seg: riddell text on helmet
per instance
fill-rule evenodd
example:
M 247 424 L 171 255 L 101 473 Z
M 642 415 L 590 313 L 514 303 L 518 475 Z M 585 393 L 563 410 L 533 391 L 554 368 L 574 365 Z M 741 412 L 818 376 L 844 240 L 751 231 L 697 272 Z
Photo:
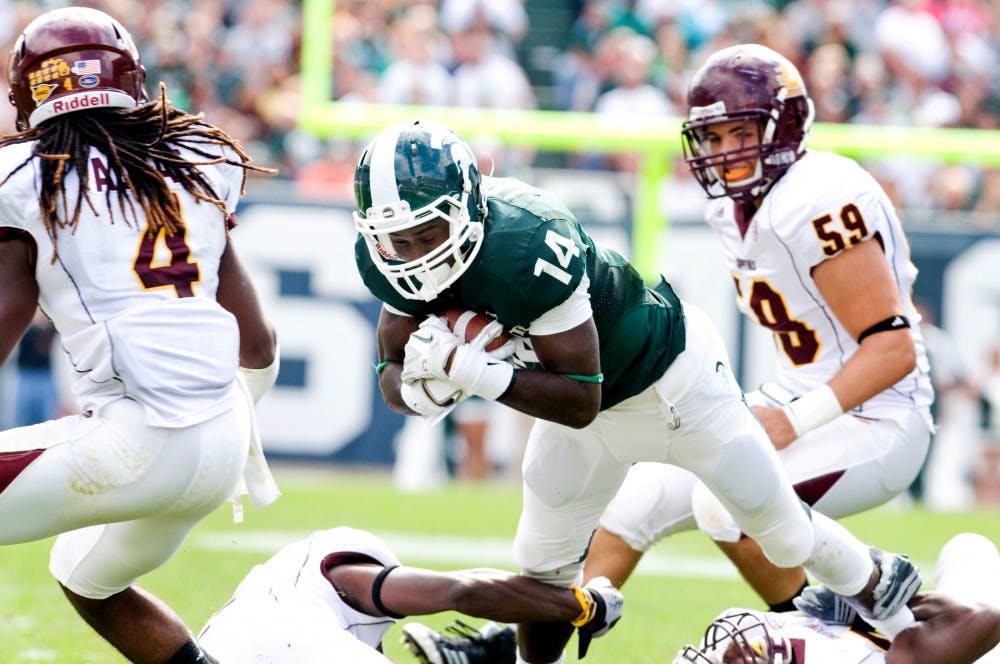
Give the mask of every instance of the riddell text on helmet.
M 51 114 L 56 115 L 92 107 L 110 106 L 111 102 L 109 93 L 105 92 L 96 93 L 80 95 L 65 99 L 56 100 L 51 103 Z

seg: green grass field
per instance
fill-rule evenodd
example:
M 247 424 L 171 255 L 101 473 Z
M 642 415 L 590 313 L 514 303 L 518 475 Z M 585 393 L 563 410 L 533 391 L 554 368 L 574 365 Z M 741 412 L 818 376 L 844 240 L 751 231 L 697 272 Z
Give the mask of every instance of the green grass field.
M 519 487 L 508 483 L 473 485 L 456 483 L 428 494 L 399 495 L 385 475 L 351 471 L 304 471 L 279 468 L 275 471 L 285 495 L 275 504 L 261 511 L 247 507 L 245 524 L 233 525 L 228 505 L 219 510 L 197 528 L 182 550 L 166 565 L 144 579 L 142 584 L 172 604 L 196 631 L 223 602 L 249 568 L 282 545 L 315 530 L 340 525 L 369 529 L 384 537 L 406 563 L 440 569 L 486 566 L 514 569 L 509 548 L 520 507 Z M 586 662 L 593 664 L 667 662 L 684 642 L 696 640 L 707 621 L 729 605 L 759 606 L 757 601 L 710 542 L 696 533 L 687 533 L 657 545 L 625 588 L 625 618 L 607 638 L 595 641 Z M 50 541 L 0 548 L 0 664 L 51 662 L 62 664 L 117 662 L 122 660 L 75 615 L 46 571 Z M 908 552 L 929 577 L 938 548 L 953 534 L 970 529 L 1000 542 L 1000 509 L 984 509 L 964 514 L 934 514 L 918 509 L 900 510 L 886 507 L 844 521 L 861 539 L 891 550 Z M 400 663 L 414 661 L 398 644 L 399 627 L 392 629 L 386 642 L 387 656 Z M 454 620 L 452 613 L 418 619 L 440 628 Z M 575 662 L 575 639 L 566 660 Z

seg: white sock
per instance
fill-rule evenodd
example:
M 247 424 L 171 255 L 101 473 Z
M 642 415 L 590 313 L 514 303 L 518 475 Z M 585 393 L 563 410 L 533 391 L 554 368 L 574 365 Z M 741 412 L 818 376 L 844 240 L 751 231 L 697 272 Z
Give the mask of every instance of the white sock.
M 814 544 L 812 553 L 804 565 L 807 571 L 831 590 L 839 594 L 850 597 L 859 594 L 868 584 L 874 568 L 874 564 L 867 546 L 861 542 L 845 528 L 831 519 L 813 510 L 812 515 L 814 531 Z

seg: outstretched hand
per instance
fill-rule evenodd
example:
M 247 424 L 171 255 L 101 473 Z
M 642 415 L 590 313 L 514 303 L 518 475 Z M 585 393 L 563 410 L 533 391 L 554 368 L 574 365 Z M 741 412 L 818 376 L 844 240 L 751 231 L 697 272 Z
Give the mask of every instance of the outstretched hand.
M 593 615 L 588 622 L 579 627 L 579 647 L 578 658 L 581 659 L 585 656 L 592 638 L 604 636 L 620 619 L 622 615 L 624 599 L 622 593 L 605 577 L 596 577 L 588 582 L 583 588 L 590 596 L 594 603 Z

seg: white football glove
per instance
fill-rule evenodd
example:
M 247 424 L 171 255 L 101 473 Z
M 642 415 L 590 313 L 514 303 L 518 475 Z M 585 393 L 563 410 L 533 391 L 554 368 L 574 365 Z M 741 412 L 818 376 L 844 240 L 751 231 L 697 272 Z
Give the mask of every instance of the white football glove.
M 431 315 L 426 318 L 410 336 L 404 348 L 404 359 L 401 378 L 404 383 L 410 383 L 426 378 L 449 379 L 448 373 L 444 370 L 452 351 L 463 342 L 450 330 L 446 321 L 442 318 Z
M 590 596 L 594 603 L 593 615 L 589 621 L 578 628 L 578 659 L 584 659 L 592 638 L 604 636 L 621 619 L 624 600 L 622 593 L 612 585 L 609 579 L 605 577 L 596 577 L 588 582 L 583 588 Z
M 455 350 L 447 378 L 468 395 L 477 395 L 489 400 L 495 400 L 501 396 L 511 384 L 514 374 L 514 366 L 492 356 L 480 347 L 470 343 L 457 346 Z
M 828 624 L 837 625 L 848 625 L 852 624 L 857 615 L 857 611 L 842 596 L 838 595 L 823 585 L 805 587 L 800 595 L 792 599 L 794 606 L 800 611 L 817 618 Z
M 448 403 L 439 403 L 424 390 L 423 379 L 412 383 L 402 383 L 400 387 L 400 395 L 406 406 L 422 417 L 436 421 L 452 409 L 457 401 Z

